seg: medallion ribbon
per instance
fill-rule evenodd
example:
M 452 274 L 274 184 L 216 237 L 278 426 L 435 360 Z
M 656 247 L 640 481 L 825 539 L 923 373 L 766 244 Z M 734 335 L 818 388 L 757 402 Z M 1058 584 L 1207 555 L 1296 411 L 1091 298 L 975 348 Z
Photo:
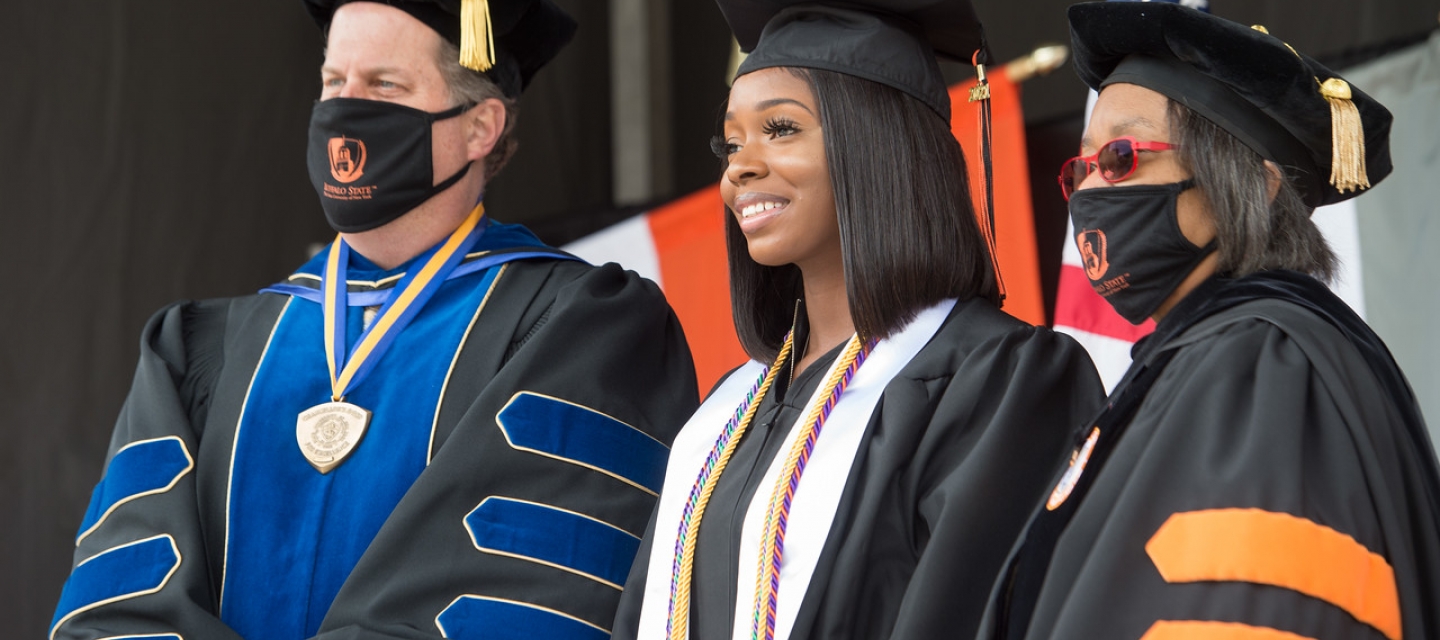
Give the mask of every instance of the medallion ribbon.
M 334 241 L 324 269 L 323 290 L 324 343 L 332 390 L 332 401 L 339 402 L 367 376 L 398 336 L 435 293 L 484 232 L 484 226 L 479 224 L 484 214 L 483 203 L 477 205 L 445 242 L 426 260 L 421 268 L 409 270 L 392 291 L 370 326 L 364 330 L 352 351 L 346 349 L 347 303 L 346 268 L 349 252 L 348 244 L 340 236 Z

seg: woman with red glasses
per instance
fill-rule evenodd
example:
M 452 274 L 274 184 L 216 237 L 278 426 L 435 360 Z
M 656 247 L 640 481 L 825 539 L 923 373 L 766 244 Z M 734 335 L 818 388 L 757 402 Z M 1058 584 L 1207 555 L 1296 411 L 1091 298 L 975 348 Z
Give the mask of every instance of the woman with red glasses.
M 981 639 L 1115 638 L 1172 639 L 1436 638 L 1440 631 L 1440 475 L 1413 393 L 1380 339 L 1322 283 L 1334 275 L 1336 258 L 1309 217 L 1315 207 L 1362 195 L 1389 173 L 1389 111 L 1343 79 L 1260 28 L 1240 25 L 1177 4 L 1106 2 L 1075 5 L 1069 11 L 1077 72 L 1099 95 L 1077 157 L 1063 165 L 1060 179 L 1092 286 L 1128 321 L 1157 320 L 1155 332 L 1135 346 L 1132 366 L 1099 414 L 1076 429 L 1070 462 L 1056 471 L 1053 489 L 1037 510 L 995 587 Z

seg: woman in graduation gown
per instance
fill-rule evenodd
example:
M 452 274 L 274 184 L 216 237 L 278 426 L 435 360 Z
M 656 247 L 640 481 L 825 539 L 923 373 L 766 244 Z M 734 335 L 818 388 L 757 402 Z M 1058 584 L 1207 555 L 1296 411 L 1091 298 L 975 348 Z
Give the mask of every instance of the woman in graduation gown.
M 737 331 L 752 359 L 721 382 L 683 430 L 672 449 L 661 500 L 627 584 L 614 632 L 616 638 L 929 638 L 974 630 L 996 571 L 1068 444 L 1065 433 L 1098 407 L 1102 394 L 1092 363 L 1074 340 L 1015 320 L 999 310 L 989 254 L 970 202 L 963 155 L 948 126 L 950 106 L 935 54 L 967 59 L 984 44 L 968 2 L 945 0 L 897 14 L 886 6 L 720 3 L 744 50 L 752 50 L 735 80 L 716 149 L 726 165 L 720 184 L 727 209 L 732 294 Z
M 1106 2 L 1070 8 L 1076 67 L 1084 82 L 1100 91 L 1078 158 L 1066 164 L 1061 177 L 1082 252 L 1090 254 L 1092 286 L 1132 323 L 1154 317 L 1157 329 L 1134 350 L 1134 362 L 1101 414 L 1075 433 L 1076 448 L 1004 571 L 981 638 L 1302 639 L 1436 638 L 1440 633 L 1440 496 L 1435 459 L 1411 390 L 1383 344 L 1319 279 L 1332 275 L 1336 260 L 1309 216 L 1313 208 L 1362 194 L 1390 172 L 1388 110 L 1273 34 L 1174 4 Z

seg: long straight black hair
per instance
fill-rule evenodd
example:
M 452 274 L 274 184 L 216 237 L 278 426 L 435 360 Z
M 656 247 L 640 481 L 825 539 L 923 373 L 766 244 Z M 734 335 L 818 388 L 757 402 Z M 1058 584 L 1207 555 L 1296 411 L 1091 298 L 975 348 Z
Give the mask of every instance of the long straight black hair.
M 1170 100 L 1167 114 L 1172 137 L 1179 147 L 1177 152 L 1180 165 L 1194 176 L 1197 188 L 1205 198 L 1217 230 L 1218 272 L 1231 277 L 1242 277 L 1261 270 L 1288 269 L 1307 273 L 1326 282 L 1332 281 L 1338 270 L 1338 259 L 1312 219 L 1313 208 L 1306 205 L 1290 177 L 1282 180 L 1274 198 L 1269 197 L 1268 172 L 1264 158 L 1232 134 L 1178 101 Z
M 864 339 L 889 337 L 914 318 L 918 312 L 947 298 L 998 300 L 989 255 L 972 207 L 965 159 L 945 120 L 922 102 L 889 86 L 841 73 L 815 69 L 786 68 L 809 84 L 817 103 L 836 208 L 850 314 L 858 334 Z M 733 317 L 740 342 L 749 356 L 766 363 L 776 356 L 792 323 L 796 299 L 802 296 L 801 273 L 794 265 L 771 267 L 754 262 L 734 214 L 727 210 L 726 230 Z

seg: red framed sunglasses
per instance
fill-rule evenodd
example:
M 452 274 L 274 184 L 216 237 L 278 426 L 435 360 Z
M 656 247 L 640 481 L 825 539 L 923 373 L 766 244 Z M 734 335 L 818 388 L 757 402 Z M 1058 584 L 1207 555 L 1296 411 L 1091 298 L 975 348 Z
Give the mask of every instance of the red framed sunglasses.
M 1139 141 L 1132 136 L 1124 136 L 1106 142 L 1096 153 L 1088 156 L 1077 156 L 1070 159 L 1062 165 L 1058 179 L 1064 197 L 1068 201 L 1077 188 L 1092 172 L 1097 170 L 1105 181 L 1112 183 L 1121 181 L 1131 176 L 1138 167 L 1138 152 L 1154 152 L 1178 149 L 1178 145 L 1160 142 Z

